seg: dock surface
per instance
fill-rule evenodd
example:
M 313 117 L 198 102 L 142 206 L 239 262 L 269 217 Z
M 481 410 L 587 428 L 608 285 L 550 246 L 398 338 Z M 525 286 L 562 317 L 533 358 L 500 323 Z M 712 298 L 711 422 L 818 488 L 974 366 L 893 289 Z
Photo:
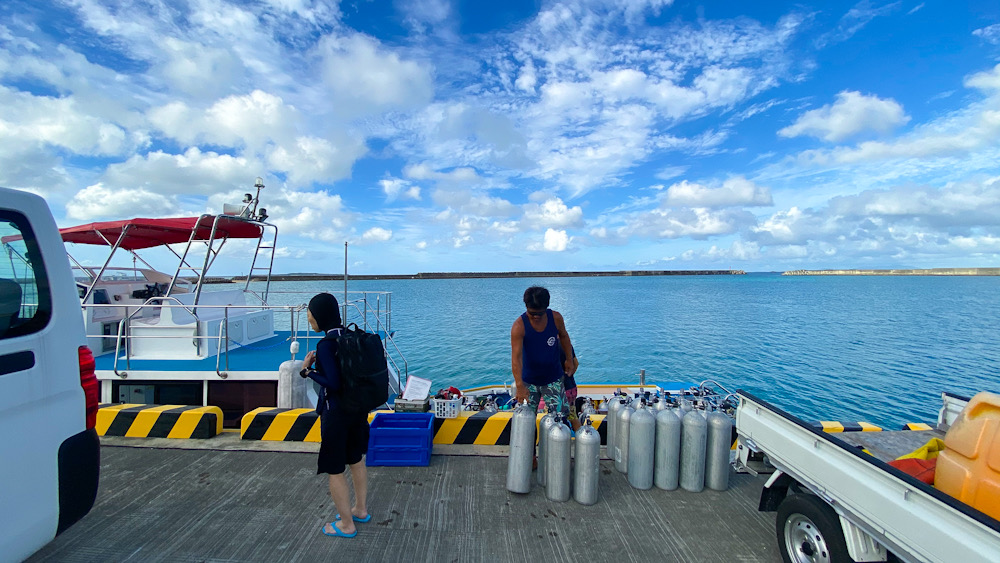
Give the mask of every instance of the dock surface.
M 326 537 L 319 529 L 336 515 L 324 476 L 315 475 L 315 452 L 178 449 L 109 445 L 105 441 L 101 451 L 101 482 L 97 501 L 91 513 L 33 556 L 29 562 L 122 561 L 289 561 L 409 561 L 574 562 L 598 560 L 712 562 L 780 562 L 774 532 L 774 513 L 759 513 L 756 508 L 764 477 L 732 474 L 731 490 L 695 492 L 633 489 L 609 460 L 601 460 L 600 501 L 592 506 L 548 501 L 540 485 L 524 496 L 505 491 L 507 457 L 475 455 L 433 455 L 429 467 L 369 467 L 369 505 L 373 521 L 358 525 L 359 534 L 353 539 Z

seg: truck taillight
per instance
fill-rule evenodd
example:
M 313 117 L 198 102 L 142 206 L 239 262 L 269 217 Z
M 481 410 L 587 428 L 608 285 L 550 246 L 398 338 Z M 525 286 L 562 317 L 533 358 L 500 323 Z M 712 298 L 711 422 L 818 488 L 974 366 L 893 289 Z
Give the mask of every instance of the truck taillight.
M 92 351 L 86 346 L 80 346 L 78 350 L 81 385 L 85 393 L 86 403 L 86 428 L 89 429 L 96 427 L 96 418 L 98 410 L 99 400 L 99 384 L 95 374 L 95 360 Z

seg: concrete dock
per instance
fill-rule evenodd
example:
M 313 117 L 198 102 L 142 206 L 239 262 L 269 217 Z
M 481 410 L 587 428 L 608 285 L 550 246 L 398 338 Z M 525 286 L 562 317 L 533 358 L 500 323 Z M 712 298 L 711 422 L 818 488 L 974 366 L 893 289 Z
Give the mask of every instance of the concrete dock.
M 176 449 L 179 441 L 119 438 L 103 440 L 100 491 L 92 512 L 28 560 L 32 562 L 151 561 L 353 561 L 511 561 L 580 561 L 780 562 L 774 531 L 774 514 L 755 510 L 764 478 L 733 474 L 730 491 L 697 493 L 633 489 L 608 459 L 601 462 L 600 501 L 593 506 L 548 501 L 537 484 L 527 496 L 510 493 L 505 490 L 506 457 L 483 455 L 439 455 L 437 446 L 429 467 L 370 467 L 369 506 L 373 521 L 358 525 L 359 534 L 353 539 L 326 537 L 319 529 L 335 515 L 325 476 L 316 476 L 315 444 L 295 444 L 292 451 L 245 450 L 238 439 L 221 440 L 217 449 Z

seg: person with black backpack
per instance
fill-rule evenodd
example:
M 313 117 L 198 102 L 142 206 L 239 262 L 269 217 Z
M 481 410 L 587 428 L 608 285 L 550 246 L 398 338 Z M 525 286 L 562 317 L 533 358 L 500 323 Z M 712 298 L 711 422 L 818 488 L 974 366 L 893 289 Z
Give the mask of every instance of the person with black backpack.
M 367 486 L 367 472 L 364 457 L 367 453 L 369 435 L 368 412 L 349 408 L 340 394 L 345 388 L 340 366 L 338 341 L 345 332 L 336 298 L 328 293 L 320 293 L 313 297 L 308 304 L 308 320 L 312 329 L 326 334 L 317 344 L 316 350 L 307 353 L 300 376 L 311 378 L 319 384 L 321 389 L 316 411 L 321 416 L 321 441 L 317 474 L 329 473 L 329 490 L 338 513 L 335 521 L 324 525 L 321 531 L 327 535 L 349 538 L 357 535 L 356 523 L 369 522 L 371 517 L 366 504 Z M 355 500 L 352 507 L 345 473 L 347 466 L 350 467 Z

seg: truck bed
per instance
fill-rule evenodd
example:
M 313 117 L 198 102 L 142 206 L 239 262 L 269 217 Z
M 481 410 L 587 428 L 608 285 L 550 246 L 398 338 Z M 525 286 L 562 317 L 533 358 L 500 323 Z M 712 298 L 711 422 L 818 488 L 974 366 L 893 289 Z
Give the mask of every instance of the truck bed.
M 880 545 L 904 561 L 966 562 L 1000 562 L 1000 522 L 888 465 L 885 461 L 916 449 L 932 437 L 944 435 L 939 431 L 826 433 L 744 391 L 739 391 L 736 426 L 739 439 L 738 454 L 741 458 L 749 452 L 762 452 L 773 467 L 832 507 L 852 534 L 847 543 L 854 541 L 871 555 L 878 554 L 869 549 Z M 868 448 L 872 455 L 862 452 L 858 445 Z
M 934 438 L 944 439 L 945 433 L 939 430 L 933 430 L 861 432 L 847 432 L 832 434 L 831 437 L 842 441 L 851 446 L 864 448 L 873 456 L 883 462 L 891 461 L 915 450 Z

